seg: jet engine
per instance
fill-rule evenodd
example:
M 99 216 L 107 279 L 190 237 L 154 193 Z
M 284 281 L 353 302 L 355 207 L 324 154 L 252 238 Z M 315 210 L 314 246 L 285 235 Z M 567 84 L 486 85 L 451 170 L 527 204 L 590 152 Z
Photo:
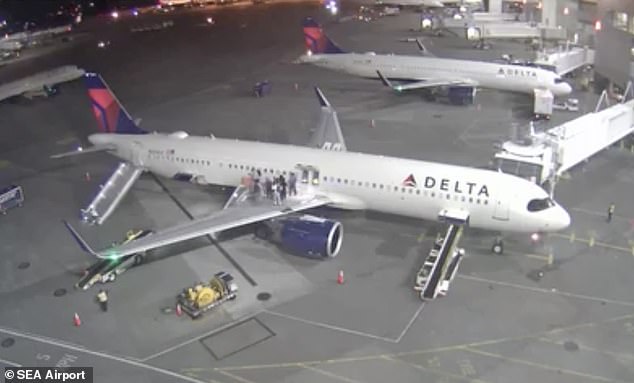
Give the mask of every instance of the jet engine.
M 259 225 L 256 229 L 255 233 L 257 237 L 267 240 L 276 244 L 286 251 L 294 255 L 311 258 L 322 258 L 335 257 L 340 250 L 343 236 L 343 228 L 340 222 L 309 215 L 295 215 L 269 220 Z

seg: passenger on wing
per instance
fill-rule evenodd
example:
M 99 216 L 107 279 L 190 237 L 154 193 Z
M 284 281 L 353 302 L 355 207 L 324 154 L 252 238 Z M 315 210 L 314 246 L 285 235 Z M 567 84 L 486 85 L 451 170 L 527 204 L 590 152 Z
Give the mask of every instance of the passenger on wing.
M 297 180 L 296 176 L 294 172 L 290 172 L 289 176 L 288 187 L 288 195 L 291 196 L 297 195 L 296 184 Z
M 274 205 L 281 205 L 281 200 L 280 191 L 281 187 L 278 178 L 274 178 L 272 186 L 273 196 Z
M 264 182 L 264 188 L 266 196 L 266 198 L 271 199 L 273 199 L 273 183 L 270 177 L 268 176 L 266 176 Z
M 285 179 L 283 175 L 280 175 L 278 180 L 280 188 L 280 195 L 281 201 L 284 201 L 286 199 L 287 193 L 287 184 Z

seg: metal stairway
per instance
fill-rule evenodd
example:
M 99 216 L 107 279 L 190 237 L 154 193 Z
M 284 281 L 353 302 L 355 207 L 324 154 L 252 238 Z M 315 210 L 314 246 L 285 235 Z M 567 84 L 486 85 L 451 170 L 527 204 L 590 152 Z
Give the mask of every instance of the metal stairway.
M 462 250 L 457 248 L 456 246 L 462 234 L 464 226 L 456 224 L 451 224 L 448 228 L 445 236 L 437 238 L 432 249 L 426 259 L 423 265 L 417 274 L 416 281 L 414 289 L 420 291 L 420 296 L 422 300 L 433 300 L 440 294 L 444 295 L 448 288 L 449 284 L 455 275 L 460 262 L 464 254 Z

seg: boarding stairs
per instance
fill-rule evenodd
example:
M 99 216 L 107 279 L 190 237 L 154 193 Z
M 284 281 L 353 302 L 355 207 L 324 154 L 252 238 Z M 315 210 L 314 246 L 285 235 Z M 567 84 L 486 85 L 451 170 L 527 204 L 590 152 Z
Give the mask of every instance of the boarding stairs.
M 420 298 L 424 301 L 434 300 L 439 295 L 445 295 L 451 282 L 457 273 L 459 265 L 464 255 L 464 250 L 456 248 L 463 231 L 464 225 L 457 223 L 452 223 L 448 227 L 445 235 L 437 237 L 432 248 L 416 276 L 416 280 L 414 289 L 420 293 Z
M 100 225 L 105 221 L 118 205 L 122 199 L 144 170 L 127 162 L 121 162 L 109 178 L 105 184 L 100 185 L 100 191 L 86 208 L 81 210 L 81 219 L 87 223 Z

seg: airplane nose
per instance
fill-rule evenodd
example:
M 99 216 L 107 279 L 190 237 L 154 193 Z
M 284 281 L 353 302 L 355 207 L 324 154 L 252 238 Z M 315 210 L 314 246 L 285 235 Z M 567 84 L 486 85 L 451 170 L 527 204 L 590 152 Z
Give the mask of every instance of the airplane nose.
M 571 222 L 571 218 L 568 212 L 561 206 L 557 206 L 556 208 L 553 227 L 554 230 L 562 230 L 570 226 Z
M 560 89 L 561 95 L 567 95 L 571 93 L 572 92 L 572 88 L 570 84 L 566 83 L 562 83 L 561 85 L 560 83 Z

